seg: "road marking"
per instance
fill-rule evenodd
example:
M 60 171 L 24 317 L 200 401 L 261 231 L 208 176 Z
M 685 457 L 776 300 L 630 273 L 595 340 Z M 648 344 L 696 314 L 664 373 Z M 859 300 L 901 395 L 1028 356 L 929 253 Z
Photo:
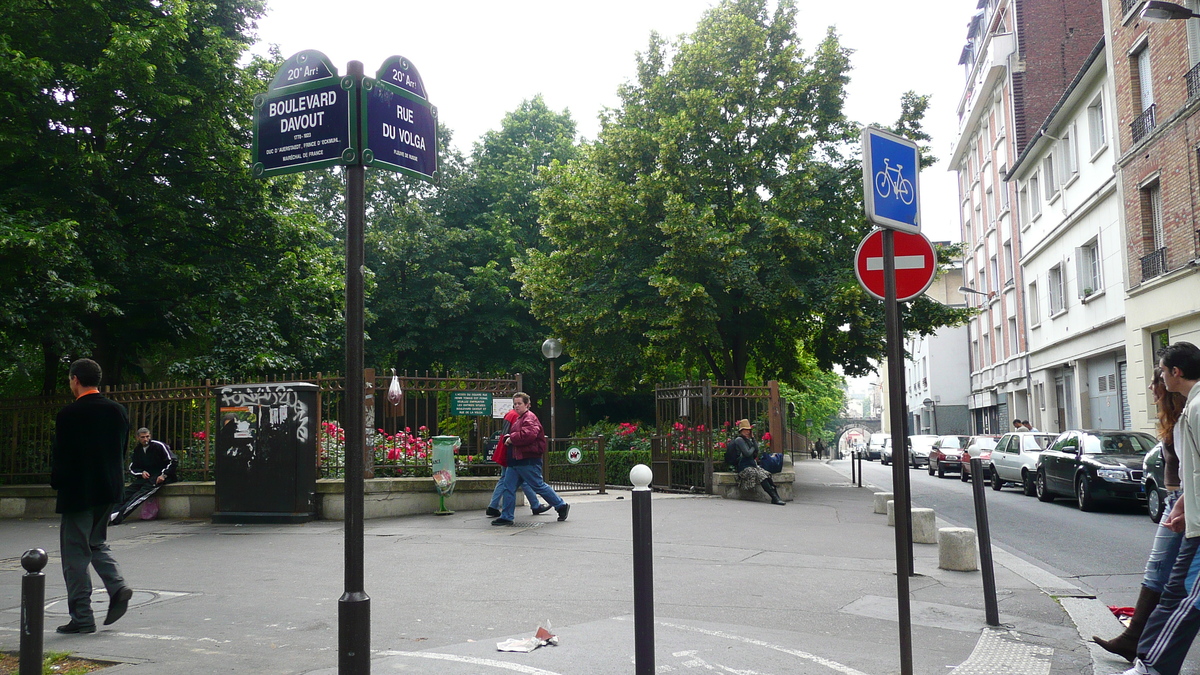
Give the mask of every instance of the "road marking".
M 918 269 L 924 269 L 926 256 L 922 255 L 912 255 L 908 256 L 894 256 L 896 270 Z M 884 271 L 884 261 L 882 256 L 879 257 L 868 257 L 866 260 L 866 267 L 867 271 Z
M 661 621 L 655 621 L 655 624 L 676 629 L 695 632 L 716 637 L 720 637 L 770 649 L 798 657 L 822 665 L 845 675 L 867 675 L 851 667 L 804 651 L 792 649 L 751 638 L 744 637 L 723 632 Z
M 383 651 L 373 653 L 377 656 L 404 656 L 456 662 L 477 665 L 485 665 L 531 675 L 560 675 L 559 673 L 519 664 L 495 660 L 449 654 L 422 652 L 394 651 Z

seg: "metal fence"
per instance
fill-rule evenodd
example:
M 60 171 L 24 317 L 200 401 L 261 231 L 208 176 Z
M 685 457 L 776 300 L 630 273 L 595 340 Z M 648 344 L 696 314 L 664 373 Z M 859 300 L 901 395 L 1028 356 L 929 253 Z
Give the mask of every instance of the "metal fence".
M 736 421 L 747 418 L 754 427 L 755 436 L 761 439 L 769 431 L 773 438 L 772 451 L 781 451 L 784 435 L 778 386 L 774 380 L 763 385 L 702 381 L 658 386 L 655 391 L 656 407 L 656 433 L 652 440 L 652 467 L 654 474 L 654 486 L 663 490 L 713 493 L 713 472 L 723 470 L 724 444 L 736 435 Z
M 458 469 L 465 475 L 496 473 L 496 465 L 486 461 L 486 440 L 502 423 L 490 415 L 450 415 L 450 397 L 453 392 L 485 392 L 496 398 L 509 397 L 521 388 L 521 376 L 489 377 L 399 373 L 398 378 L 403 392 L 402 401 L 393 405 L 386 396 L 392 376 L 378 376 L 367 370 L 369 390 L 364 396 L 368 425 L 366 468 L 368 476 L 430 475 L 429 439 L 440 434 L 461 436 L 463 442 Z M 212 480 L 214 475 L 213 440 L 220 415 L 214 388 L 233 383 L 207 380 L 101 388 L 104 395 L 127 406 L 132 429 L 148 427 L 154 438 L 168 444 L 180 458 L 180 480 Z M 56 412 L 70 401 L 69 395 L 0 399 L 0 422 L 9 433 L 0 448 L 0 484 L 47 483 L 50 476 L 51 445 Z M 344 376 L 317 374 L 273 378 L 268 382 L 308 382 L 318 385 L 318 476 L 341 477 L 344 470 L 344 436 L 339 423 L 345 403 Z

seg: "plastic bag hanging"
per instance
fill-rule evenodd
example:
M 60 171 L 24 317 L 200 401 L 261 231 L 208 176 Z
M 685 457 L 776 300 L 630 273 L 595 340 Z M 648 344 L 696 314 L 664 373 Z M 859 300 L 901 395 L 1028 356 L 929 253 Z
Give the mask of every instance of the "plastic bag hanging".
M 403 393 L 395 369 L 392 369 L 392 377 L 387 396 L 388 401 L 393 405 L 400 405 L 403 398 Z

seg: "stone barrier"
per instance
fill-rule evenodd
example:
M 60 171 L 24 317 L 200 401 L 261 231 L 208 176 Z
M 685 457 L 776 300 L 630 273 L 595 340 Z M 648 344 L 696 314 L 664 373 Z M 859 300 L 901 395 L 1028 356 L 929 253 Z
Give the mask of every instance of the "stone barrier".
M 947 570 L 962 571 L 975 571 L 979 570 L 978 561 L 978 550 L 975 530 L 968 528 L 957 528 L 951 527 L 938 529 L 937 539 L 939 558 L 939 568 Z
M 879 514 L 884 514 L 888 511 L 886 505 L 888 501 L 894 499 L 894 494 L 891 492 L 877 492 L 873 494 L 874 500 L 874 513 Z

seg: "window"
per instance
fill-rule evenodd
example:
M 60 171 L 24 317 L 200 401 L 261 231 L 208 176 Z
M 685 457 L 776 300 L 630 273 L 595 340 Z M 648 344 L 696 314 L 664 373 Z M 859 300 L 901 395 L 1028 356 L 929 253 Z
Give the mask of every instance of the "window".
M 999 190 L 1000 208 L 1001 213 L 1010 209 L 1010 197 L 1008 184 L 1004 184 Z M 1001 170 L 1005 170 L 1003 166 Z
M 1039 190 L 1039 176 L 1036 172 L 1030 179 L 1028 184 L 1029 188 L 1029 194 L 1032 218 L 1037 218 L 1041 213 L 1042 196 Z
M 973 369 L 976 370 L 980 369 L 983 365 L 980 359 L 981 355 L 979 342 L 976 339 L 971 342 L 972 359 Z
M 1085 298 L 1101 290 L 1102 286 L 1100 271 L 1100 258 L 1098 246 L 1098 239 L 1094 239 L 1076 250 L 1078 289 L 1079 297 Z
M 1087 110 L 1087 114 L 1089 127 L 1089 148 L 1092 155 L 1098 153 L 1107 143 L 1104 110 L 1102 96 L 1097 96 L 1095 100 L 1090 104 Z
M 1072 177 L 1078 174 L 1078 165 L 1075 140 L 1074 139 L 1074 130 L 1073 127 L 1066 130 L 1063 134 L 1059 143 L 1059 155 L 1061 159 L 1062 178 L 1064 183 L 1070 181 Z
M 1186 21 L 1187 38 L 1189 57 L 1189 65 L 1194 66 L 1200 63 L 1200 19 L 1193 18 Z M 1200 13 L 1200 0 L 1186 0 L 1183 4 L 1194 13 Z
M 1031 219 L 1030 202 L 1030 193 L 1029 184 L 1027 183 L 1020 188 L 1018 195 L 1018 208 L 1021 225 L 1027 223 Z
M 1156 179 L 1154 182 L 1142 189 L 1143 197 L 1143 234 L 1144 240 L 1149 246 L 1149 254 L 1165 247 L 1165 236 L 1162 213 L 1161 187 Z
M 1014 355 L 1020 353 L 1019 338 L 1017 327 L 1017 319 L 1011 316 L 1008 320 L 1008 326 L 1010 341 L 1010 353 Z
M 1048 279 L 1049 289 L 1050 315 L 1053 316 L 1065 309 L 1065 298 L 1064 277 L 1061 264 L 1053 266 L 1049 271 Z
M 982 336 L 982 349 L 984 357 L 987 361 L 987 363 L 994 363 L 995 360 L 991 350 L 989 334 L 985 332 Z
M 1028 294 L 1026 298 L 1026 305 L 1028 310 L 1030 325 L 1036 325 L 1040 323 L 1040 303 L 1038 295 L 1038 286 L 1036 281 L 1028 284 Z
M 1055 157 L 1053 151 L 1051 154 L 1045 157 L 1042 162 L 1041 176 L 1042 180 L 1045 201 L 1051 201 L 1057 192 L 1058 187 L 1055 178 Z
M 1140 105 L 1140 111 L 1144 112 L 1154 104 L 1154 97 L 1149 48 L 1144 46 L 1134 55 L 1135 65 L 1135 87 Z
M 1002 333 L 1002 329 L 1000 325 L 996 325 L 994 329 L 994 343 L 996 351 L 996 356 L 995 360 L 998 361 L 1002 360 L 1004 356 L 1003 349 L 1004 351 L 1004 342 Z
M 1001 277 L 999 273 L 998 262 L 997 256 L 993 255 L 990 259 L 990 268 L 989 268 L 991 279 L 994 279 L 995 289 L 992 290 L 999 291 L 1001 285 L 1000 281 Z
M 1014 280 L 1014 275 L 1015 261 L 1013 257 L 1013 250 L 1012 241 L 1004 242 L 1004 259 L 1006 267 L 1006 283 L 1012 283 Z

